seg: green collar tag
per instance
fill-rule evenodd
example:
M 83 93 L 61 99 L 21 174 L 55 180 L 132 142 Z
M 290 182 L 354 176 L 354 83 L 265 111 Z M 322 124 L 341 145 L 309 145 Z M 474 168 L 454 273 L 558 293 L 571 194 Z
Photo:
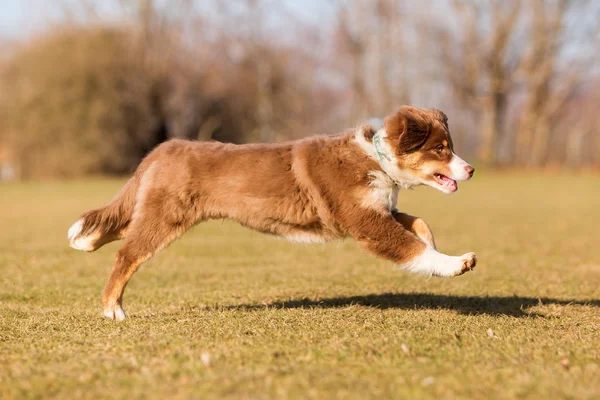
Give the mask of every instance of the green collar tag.
M 381 149 L 380 142 L 381 139 L 378 132 L 373 137 L 373 141 L 378 157 L 381 162 L 384 157 L 387 161 L 391 161 L 389 157 L 383 153 Z

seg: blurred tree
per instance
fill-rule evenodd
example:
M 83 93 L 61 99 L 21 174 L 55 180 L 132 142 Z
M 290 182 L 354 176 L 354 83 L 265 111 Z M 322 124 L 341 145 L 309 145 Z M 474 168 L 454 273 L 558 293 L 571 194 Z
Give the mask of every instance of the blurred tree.
M 545 1 L 541 0 L 529 0 L 528 5 L 532 23 L 527 52 L 522 68 L 525 96 L 524 106 L 521 114 L 516 145 L 516 161 L 522 165 L 541 167 L 549 162 L 552 138 L 552 128 L 561 114 L 560 111 L 570 99 L 579 92 L 586 81 L 586 72 L 593 66 L 595 57 L 570 58 L 568 65 L 562 64 L 566 46 L 572 44 L 573 34 L 576 38 L 581 35 L 598 38 L 598 23 L 589 30 L 583 23 L 584 32 L 575 32 L 582 29 L 581 22 L 572 20 L 587 7 L 590 1 L 570 0 Z M 577 142 L 577 133 L 574 132 L 573 143 Z M 571 159 L 575 156 L 570 154 Z
M 351 68 L 349 72 L 351 84 L 350 85 L 351 99 L 350 119 L 355 123 L 372 115 L 373 109 L 367 89 L 366 76 L 365 69 L 367 49 L 367 36 L 364 31 L 369 28 L 365 27 L 367 17 L 364 2 L 359 0 L 355 0 L 345 4 L 340 10 L 339 34 L 342 43 L 349 56 Z
M 449 10 L 451 17 L 437 23 L 428 22 L 437 54 L 431 62 L 438 62 L 455 99 L 459 100 L 464 109 L 477 115 L 480 133 L 478 151 L 479 159 L 488 164 L 517 164 L 531 166 L 543 166 L 551 158 L 550 151 L 562 151 L 551 144 L 560 140 L 560 131 L 554 129 L 562 107 L 582 88 L 582 84 L 593 75 L 594 53 L 599 50 L 599 25 L 593 20 L 599 16 L 599 5 L 587 0 L 538 0 L 516 1 L 492 0 L 483 2 L 475 0 L 453 0 Z
M 476 152 L 485 163 L 539 166 L 566 164 L 579 167 L 600 163 L 600 137 L 596 109 L 600 72 L 595 62 L 600 46 L 600 4 L 591 0 L 442 0 L 430 3 L 401 0 L 337 0 L 319 3 L 317 11 L 329 9 L 331 17 L 304 14 L 288 1 L 266 0 L 238 0 L 227 2 L 132 0 L 112 0 L 112 11 L 121 10 L 120 18 L 101 16 L 108 2 L 97 0 L 84 0 L 63 2 L 66 22 L 13 47 L 11 51 L 0 52 L 0 145 L 21 170 L 23 177 L 68 176 L 95 173 L 127 173 L 155 144 L 172 137 L 234 142 L 273 141 L 341 130 L 371 117 L 385 116 L 401 104 L 441 108 L 449 112 L 455 143 L 467 158 Z
M 466 108 L 481 110 L 481 138 L 478 153 L 480 160 L 488 164 L 496 164 L 499 149 L 505 133 L 509 95 L 514 88 L 513 81 L 522 53 L 519 41 L 515 41 L 522 3 L 517 1 L 492 0 L 484 2 L 475 1 L 453 0 L 452 5 L 460 23 L 441 25 L 432 31 L 436 34 L 434 39 L 439 45 L 440 64 L 456 99 L 460 100 Z
M 35 176 L 73 176 L 99 172 L 119 173 L 128 172 L 137 161 L 159 141 L 164 122 L 157 117 L 152 101 L 153 83 L 148 71 L 140 67 L 137 58 L 139 53 L 128 30 L 113 28 L 88 29 L 72 27 L 62 29 L 33 42 L 16 52 L 1 77 L 0 112 L 5 122 L 7 140 L 15 157 L 19 161 L 18 169 L 24 178 Z

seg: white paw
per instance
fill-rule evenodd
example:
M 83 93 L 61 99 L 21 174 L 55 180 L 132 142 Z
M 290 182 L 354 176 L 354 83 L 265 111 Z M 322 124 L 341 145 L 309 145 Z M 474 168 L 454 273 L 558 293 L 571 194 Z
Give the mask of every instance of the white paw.
M 126 315 L 123 309 L 120 305 L 113 305 L 115 306 L 105 308 L 104 311 L 104 316 L 107 318 L 114 320 L 121 321 L 125 319 L 126 319 Z
M 474 269 L 476 265 L 477 261 L 476 254 L 472 252 L 470 252 L 460 256 L 461 262 L 461 267 L 460 269 L 455 276 L 461 275 L 465 273 Z
M 422 254 L 416 257 L 404 267 L 412 272 L 421 273 L 432 276 L 445 277 L 451 277 L 461 275 L 468 271 L 472 270 L 476 264 L 476 257 L 474 253 L 467 253 L 461 256 L 449 256 L 438 252 L 429 246 Z
M 443 277 L 450 277 L 459 276 L 471 270 L 475 267 L 476 263 L 476 257 L 475 253 L 470 252 L 465 254 L 461 256 L 446 256 L 445 260 L 437 265 L 436 269 L 433 275 Z

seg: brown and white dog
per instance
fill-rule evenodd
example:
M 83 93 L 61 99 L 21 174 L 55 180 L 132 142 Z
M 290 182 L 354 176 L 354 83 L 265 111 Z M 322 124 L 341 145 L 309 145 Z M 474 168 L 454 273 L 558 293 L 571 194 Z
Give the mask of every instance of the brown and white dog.
M 279 144 L 255 144 L 241 145 L 173 140 L 161 144 L 143 160 L 133 176 L 122 189 L 105 207 L 84 213 L 68 231 L 70 247 L 90 252 L 111 241 L 125 239 L 103 294 L 104 316 L 119 320 L 126 318 L 121 303 L 125 286 L 140 265 L 196 224 L 211 219 L 229 218 L 258 231 L 280 236 L 296 242 L 321 242 L 351 236 L 364 248 L 410 271 L 442 277 L 458 276 L 472 269 L 476 263 L 475 253 L 467 253 L 461 256 L 448 256 L 436 251 L 433 235 L 424 220 L 395 210 L 399 189 L 425 184 L 447 193 L 456 192 L 458 181 L 471 179 L 474 169 L 454 153 L 446 116 L 442 111 L 403 107 L 386 119 L 380 130 L 368 125 L 337 135 L 320 136 Z

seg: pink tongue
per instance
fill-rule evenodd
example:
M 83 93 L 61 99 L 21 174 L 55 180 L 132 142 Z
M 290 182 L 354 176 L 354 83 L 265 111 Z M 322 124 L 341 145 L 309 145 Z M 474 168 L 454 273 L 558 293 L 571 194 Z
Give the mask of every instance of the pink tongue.
M 445 184 L 443 185 L 452 191 L 456 191 L 457 189 L 457 182 L 446 176 L 442 175 L 441 178 Z

